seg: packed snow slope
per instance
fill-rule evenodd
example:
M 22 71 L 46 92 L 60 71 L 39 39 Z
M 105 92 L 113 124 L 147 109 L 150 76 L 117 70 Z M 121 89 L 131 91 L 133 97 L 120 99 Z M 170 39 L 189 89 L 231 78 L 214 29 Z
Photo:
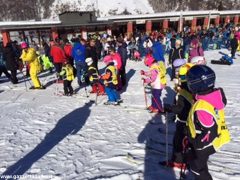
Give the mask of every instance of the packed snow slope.
M 1 76 L 0 93 L 0 163 L 0 175 L 37 175 L 49 175 L 40 179 L 68 180 L 73 179 L 77 180 L 94 179 L 129 180 L 133 179 L 160 180 L 170 180 L 179 178 L 179 172 L 161 167 L 157 162 L 165 160 L 166 156 L 170 157 L 172 148 L 172 141 L 175 125 L 172 121 L 168 121 L 168 135 L 166 140 L 165 129 L 165 116 L 156 116 L 149 114 L 145 109 L 143 88 L 139 71 L 146 68 L 142 62 L 129 61 L 127 65 L 128 87 L 120 94 L 124 101 L 121 106 L 105 106 L 106 96 L 97 97 L 98 105 L 90 100 L 95 100 L 95 94 L 87 98 L 84 88 L 80 89 L 75 97 L 56 96 L 53 92 L 62 91 L 62 84 L 54 84 L 55 77 L 46 72 L 40 75 L 42 83 L 48 86 L 46 90 L 26 90 L 25 86 L 30 87 L 29 82 L 22 78 L 22 74 L 17 75 L 21 79 L 18 85 L 14 86 Z M 210 157 L 209 164 L 210 172 L 215 180 L 240 180 L 240 150 L 239 146 L 240 140 L 239 132 L 240 128 L 239 120 L 240 116 L 240 57 L 238 52 L 237 58 L 232 66 L 222 65 L 210 65 L 210 59 L 220 59 L 221 55 L 217 50 L 205 53 L 209 66 L 215 70 L 217 77 L 216 87 L 223 87 L 228 101 L 226 108 L 226 120 L 232 136 L 231 142 L 223 147 L 220 151 Z M 173 103 L 174 93 L 171 82 L 162 95 L 163 102 Z M 77 88 L 76 79 L 72 85 Z M 148 105 L 151 97 L 148 95 Z M 228 54 L 227 50 L 220 51 Z M 103 69 L 103 62 L 99 66 Z M 168 140 L 168 147 L 164 144 Z M 187 179 L 192 179 L 189 174 Z M 149 123 L 150 119 L 155 123 Z M 166 148 L 169 149 L 166 155 Z M 87 87 L 88 92 L 91 87 Z

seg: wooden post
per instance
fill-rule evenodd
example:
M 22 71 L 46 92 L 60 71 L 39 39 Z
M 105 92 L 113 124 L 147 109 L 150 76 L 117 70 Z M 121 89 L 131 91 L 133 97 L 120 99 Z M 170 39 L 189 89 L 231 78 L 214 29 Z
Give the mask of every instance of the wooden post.
M 53 41 L 57 38 L 59 38 L 59 36 L 57 28 L 53 28 L 51 29 L 52 33 L 52 37 Z
M 235 15 L 234 19 L 234 23 L 236 26 L 239 22 L 239 15 Z
M 226 16 L 225 19 L 225 24 L 228 24 L 230 21 L 230 16 Z
M 129 38 L 131 34 L 132 36 L 133 30 L 133 22 L 128 22 L 127 25 L 127 35 Z
M 209 24 L 208 26 L 209 22 L 209 17 L 205 17 L 204 20 L 203 28 L 204 30 L 208 29 L 208 28 Z
M 196 31 L 197 19 L 198 18 L 193 18 L 191 28 L 191 32 L 195 32 Z
M 147 33 L 151 33 L 152 31 L 152 21 L 150 20 L 149 19 L 146 23 L 146 31 Z
M 163 22 L 163 28 L 164 32 L 166 32 L 168 28 L 168 21 L 169 23 L 168 19 L 164 19 Z
M 219 26 L 220 22 L 220 16 L 217 16 L 215 19 L 215 26 Z
M 10 43 L 10 35 L 8 31 L 7 30 L 3 30 L 2 32 L 3 46 L 5 47 L 6 46 L 9 41 Z

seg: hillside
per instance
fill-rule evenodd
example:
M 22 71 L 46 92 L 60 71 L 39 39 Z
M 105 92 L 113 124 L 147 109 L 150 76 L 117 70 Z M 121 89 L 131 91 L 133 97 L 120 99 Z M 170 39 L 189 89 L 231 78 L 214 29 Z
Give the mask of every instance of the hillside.
M 213 1 L 207 0 L 141 0 L 137 1 L 133 0 L 71 0 L 32 0 L 32 1 L 20 0 L 16 1 L 16 0 L 11 1 L 7 0 L 1 0 L 0 7 L 0 21 L 11 21 L 24 20 L 37 19 L 35 20 L 44 19 L 54 19 L 58 18 L 58 14 L 67 11 L 78 11 L 93 10 L 97 10 L 97 15 L 101 17 L 106 16 L 112 15 L 127 14 L 144 14 L 157 12 L 187 10 L 208 10 L 212 9 L 227 10 L 240 9 L 240 0 L 231 0 L 227 1 L 217 0 Z

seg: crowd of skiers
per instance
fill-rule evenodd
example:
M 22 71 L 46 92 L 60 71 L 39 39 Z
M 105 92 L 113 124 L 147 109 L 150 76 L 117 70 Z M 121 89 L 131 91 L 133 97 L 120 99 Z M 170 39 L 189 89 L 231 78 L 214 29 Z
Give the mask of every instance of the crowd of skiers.
M 26 66 L 26 75 L 30 75 L 33 85 L 30 89 L 45 89 L 44 85 L 39 80 L 38 75 L 41 71 L 47 70 L 52 74 L 54 67 L 56 72 L 56 83 L 63 83 L 64 95 L 69 96 L 74 95 L 74 90 L 71 84 L 76 76 L 79 87 L 83 87 L 87 84 L 92 86 L 92 93 L 99 95 L 107 95 L 108 101 L 103 104 L 110 105 L 117 105 L 122 102 L 119 92 L 126 84 L 126 66 L 128 60 L 144 60 L 144 64 L 149 68 L 149 71 L 141 71 L 143 84 L 151 86 L 151 104 L 148 108 L 149 112 L 154 113 L 161 113 L 172 112 L 177 115 L 176 128 L 173 145 L 173 152 L 172 159 L 164 164 L 171 166 L 184 168 L 188 165 L 195 176 L 195 179 L 208 180 L 212 178 L 208 170 L 207 162 L 210 155 L 214 153 L 224 144 L 230 141 L 230 136 L 225 123 L 224 108 L 227 102 L 223 89 L 215 87 L 215 82 L 216 76 L 213 70 L 206 65 L 206 61 L 203 53 L 211 48 L 214 49 L 227 48 L 231 50 L 231 56 L 227 57 L 234 59 L 236 51 L 240 49 L 240 28 L 229 26 L 222 28 L 211 27 L 208 31 L 200 30 L 194 33 L 187 30 L 181 33 L 177 33 L 170 31 L 166 33 L 154 32 L 148 34 L 136 32 L 133 36 L 121 35 L 117 37 L 104 34 L 101 36 L 97 34 L 91 36 L 88 41 L 79 37 L 71 39 L 71 42 L 67 39 L 56 38 L 48 44 L 47 42 L 43 42 L 40 49 L 38 46 L 32 47 L 27 43 L 23 41 L 18 47 L 17 42 L 10 42 L 4 47 L 0 43 L 0 62 L 1 72 L 5 73 L 6 77 L 10 79 L 13 84 L 18 83 L 17 74 L 18 68 L 21 72 L 25 64 Z M 162 102 L 161 98 L 162 90 L 167 86 L 166 69 L 166 65 L 170 65 L 172 70 L 171 79 L 176 84 L 174 88 L 177 94 L 176 103 L 169 105 Z M 98 63 L 101 59 L 106 66 L 104 75 L 99 73 Z

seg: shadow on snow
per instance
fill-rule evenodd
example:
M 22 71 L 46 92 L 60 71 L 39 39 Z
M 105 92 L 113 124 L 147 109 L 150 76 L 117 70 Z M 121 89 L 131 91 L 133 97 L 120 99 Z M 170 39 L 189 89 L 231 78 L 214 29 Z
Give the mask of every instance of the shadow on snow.
M 31 166 L 45 155 L 53 148 L 60 143 L 63 139 L 69 135 L 76 134 L 85 124 L 90 114 L 90 108 L 94 102 L 90 102 L 81 107 L 77 109 L 76 109 L 70 113 L 59 120 L 54 129 L 51 130 L 45 137 L 40 144 L 39 144 L 30 152 L 13 165 L 7 168 L 7 170 L 1 175 L 22 175 L 31 168 Z

